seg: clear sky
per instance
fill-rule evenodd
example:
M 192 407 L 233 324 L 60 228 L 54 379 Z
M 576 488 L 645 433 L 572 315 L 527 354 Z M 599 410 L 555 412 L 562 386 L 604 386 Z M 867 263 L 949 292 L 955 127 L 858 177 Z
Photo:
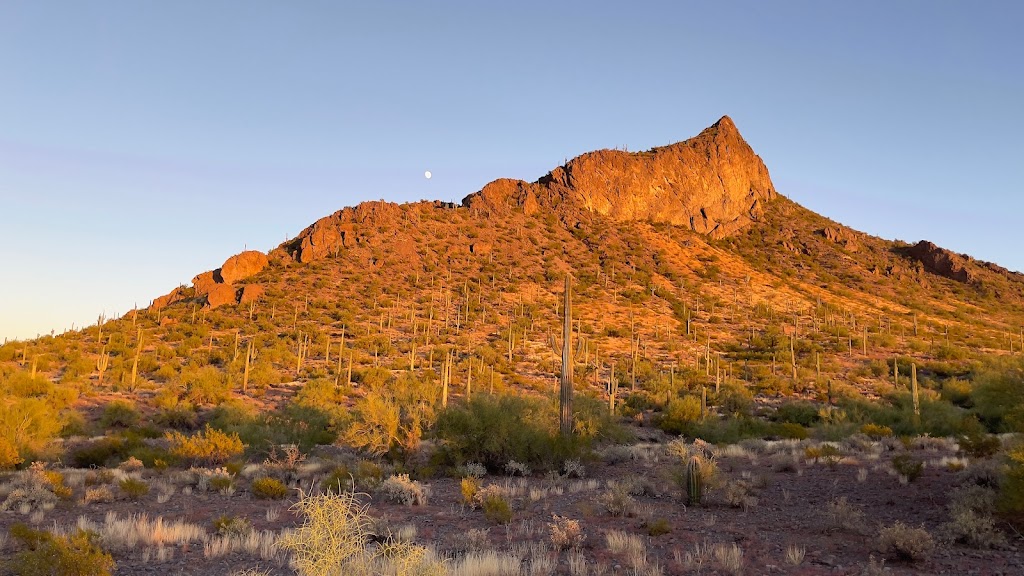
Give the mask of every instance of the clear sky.
M 498 176 L 534 180 L 567 158 L 594 149 L 626 146 L 634 151 L 686 139 L 727 113 L 766 163 L 780 192 L 831 218 L 873 234 L 910 241 L 922 239 L 1024 271 L 1024 39 L 1024 2 L 881 1 L 877 2 L 480 2 L 81 1 L 0 0 L 0 337 L 30 337 L 141 306 L 246 247 L 268 250 L 324 215 L 363 200 L 460 199 Z

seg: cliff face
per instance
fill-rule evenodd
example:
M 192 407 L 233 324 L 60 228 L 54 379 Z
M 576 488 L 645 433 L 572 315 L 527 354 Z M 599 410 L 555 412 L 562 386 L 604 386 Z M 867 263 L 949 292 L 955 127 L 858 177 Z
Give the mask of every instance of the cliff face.
M 731 119 L 727 115 L 692 139 L 640 153 L 604 150 L 584 154 L 555 169 L 534 183 L 511 179 L 497 179 L 463 200 L 463 205 L 477 212 L 499 214 L 513 209 L 531 215 L 544 211 L 554 212 L 569 224 L 595 213 L 620 221 L 646 220 L 682 226 L 715 238 L 727 236 L 762 216 L 763 203 L 777 196 L 764 164 L 742 137 Z M 300 262 L 318 260 L 359 243 L 352 225 L 369 222 L 381 222 L 401 217 L 399 206 L 384 202 L 368 202 L 353 208 L 347 208 L 318 221 L 282 247 L 289 256 Z
M 552 210 L 566 214 L 586 212 L 597 213 L 620 221 L 646 220 L 682 226 L 716 238 L 727 236 L 762 216 L 763 203 L 775 197 L 776 193 L 765 165 L 744 140 L 730 118 L 726 116 L 697 136 L 686 141 L 640 153 L 606 150 L 584 154 L 555 169 L 535 183 L 504 179 L 495 181 L 463 200 L 465 205 L 489 211 L 499 211 L 517 207 L 528 213 L 544 210 Z

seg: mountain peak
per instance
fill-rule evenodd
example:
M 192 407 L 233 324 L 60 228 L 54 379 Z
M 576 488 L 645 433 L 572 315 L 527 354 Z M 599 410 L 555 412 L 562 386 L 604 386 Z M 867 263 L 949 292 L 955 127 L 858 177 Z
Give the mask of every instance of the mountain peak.
M 490 211 L 507 210 L 511 204 L 531 213 L 541 207 L 561 212 L 565 216 L 580 218 L 586 213 L 597 213 L 620 221 L 645 220 L 679 225 L 718 238 L 730 235 L 760 217 L 764 203 L 777 195 L 764 164 L 743 139 L 730 117 L 724 116 L 695 137 L 675 144 L 635 153 L 617 150 L 601 150 L 584 154 L 555 169 L 534 183 L 503 179 L 491 183 L 465 199 L 464 204 Z

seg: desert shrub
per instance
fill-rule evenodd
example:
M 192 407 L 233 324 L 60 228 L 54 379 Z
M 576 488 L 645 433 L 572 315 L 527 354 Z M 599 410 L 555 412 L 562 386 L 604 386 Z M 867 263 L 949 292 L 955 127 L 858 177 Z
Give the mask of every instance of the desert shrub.
M 605 491 L 597 497 L 597 502 L 604 507 L 609 514 L 614 517 L 623 517 L 632 514 L 635 505 L 635 501 L 631 494 L 631 487 L 628 482 L 610 481 Z
M 557 515 L 553 515 L 553 522 L 548 524 L 550 535 L 550 540 L 552 547 L 556 550 L 579 549 L 585 540 L 585 535 L 579 521 Z
M 806 439 L 809 434 L 807 429 L 803 426 L 799 424 L 790 422 L 782 422 L 777 424 L 773 427 L 774 435 L 786 439 Z
M 207 477 L 207 487 L 213 491 L 218 492 L 231 491 L 234 485 L 234 479 L 230 474 L 222 473 L 217 473 Z
M 939 533 L 942 541 L 953 542 L 976 548 L 998 548 L 1006 545 L 1006 538 L 997 528 L 992 515 L 995 509 L 996 494 L 994 490 L 976 485 L 966 485 L 956 490 L 950 495 L 948 508 L 951 518 L 940 527 Z
M 418 447 L 424 433 L 433 423 L 436 416 L 435 407 L 439 399 L 438 387 L 416 377 L 404 371 L 395 381 L 386 386 L 380 385 L 371 386 L 369 393 L 356 404 L 355 418 L 348 428 L 345 439 L 352 445 L 375 455 L 382 455 L 394 450 L 409 454 Z
M 800 401 L 786 402 L 780 405 L 772 416 L 773 420 L 780 422 L 785 422 L 797 424 L 806 427 L 812 426 L 820 421 L 819 411 L 814 405 L 808 402 Z
M 38 398 L 19 398 L 12 401 L 0 400 L 0 438 L 17 450 L 22 459 L 44 453 L 62 429 L 63 420 L 59 412 L 46 400 Z
M 1020 386 L 1024 378 L 1024 367 L 1019 360 L 1007 360 L 1000 363 L 994 363 L 981 372 L 975 380 L 973 396 L 976 412 L 981 420 L 992 432 L 1024 432 L 1024 386 Z
M 330 380 L 320 378 L 308 381 L 294 398 L 293 403 L 299 406 L 315 409 L 329 416 L 332 424 L 336 428 L 341 426 L 350 419 L 348 414 L 344 407 L 347 398 L 351 391 L 341 386 L 337 386 Z
M 353 485 L 354 479 L 347 466 L 338 466 L 333 469 L 322 481 L 320 486 L 323 491 L 337 494 L 349 490 L 355 490 Z
M 391 476 L 381 484 L 380 489 L 381 494 L 388 500 L 394 503 L 402 504 L 407 506 L 418 505 L 425 505 L 427 502 L 427 490 L 422 484 L 416 481 L 412 481 L 407 474 L 400 474 Z
M 137 500 L 149 493 L 149 486 L 145 481 L 138 479 L 129 477 L 122 479 L 119 483 L 119 487 L 132 501 Z
M 115 400 L 108 403 L 104 408 L 99 421 L 101 426 L 105 429 L 116 428 L 130 428 L 138 423 L 140 416 L 134 404 L 123 400 Z
M 238 435 L 221 432 L 207 425 L 205 429 L 191 436 L 187 436 L 177 431 L 167 432 L 166 437 L 170 445 L 169 451 L 173 456 L 196 463 L 219 464 L 223 463 L 242 454 L 245 447 Z
M 19 454 L 17 449 L 9 439 L 0 437 L 0 470 L 4 470 L 11 469 L 22 463 L 25 460 Z
M 271 477 L 261 477 L 253 480 L 250 488 L 254 496 L 261 499 L 281 499 L 287 496 L 288 492 L 287 486 L 279 480 Z
M 282 548 L 291 552 L 293 566 L 302 576 L 326 576 L 330 574 L 345 574 L 355 576 L 370 576 L 380 574 L 391 574 L 397 576 L 441 576 L 445 573 L 444 564 L 425 548 L 405 542 L 388 542 L 377 548 L 370 548 L 372 522 L 364 507 L 359 504 L 355 495 L 350 493 L 334 494 L 326 493 L 318 495 L 305 495 L 292 508 L 303 517 L 302 525 L 283 536 L 279 542 Z
M 34 530 L 22 524 L 16 524 L 10 528 L 10 535 L 19 542 L 20 549 L 11 560 L 5 563 L 12 573 L 19 576 L 48 576 L 58 574 L 62 576 L 109 576 L 115 565 L 112 557 L 100 547 L 98 535 L 79 529 L 67 535 L 58 535 L 45 531 Z
M 934 538 L 923 528 L 917 528 L 909 527 L 898 521 L 892 525 L 881 529 L 878 538 L 878 548 L 880 552 L 905 561 L 915 562 L 927 559 L 932 553 L 935 547 Z
M 901 453 L 892 458 L 892 465 L 895 471 L 902 476 L 906 477 L 911 482 L 915 481 L 921 476 L 924 467 L 924 463 L 916 459 L 905 453 Z
M 476 497 L 481 488 L 481 484 L 479 479 L 472 476 L 462 478 L 460 485 L 460 491 L 463 503 L 468 505 L 473 506 L 476 500 Z
M 196 405 L 217 405 L 230 398 L 230 390 L 225 373 L 213 366 L 206 365 L 200 368 L 189 367 L 182 371 L 181 378 L 185 388 L 186 397 Z
M 587 445 L 586 440 L 578 437 L 562 438 L 557 431 L 557 412 L 552 404 L 543 400 L 523 397 L 478 395 L 469 402 L 451 406 L 439 416 L 435 433 L 439 443 L 437 458 L 444 464 L 456 466 L 469 462 L 480 462 L 492 471 L 498 471 L 511 460 L 544 470 L 557 470 L 563 461 L 579 455 Z
M 973 458 L 987 458 L 996 454 L 1001 447 L 1001 442 L 997 436 L 987 434 L 982 431 L 978 432 L 968 433 L 957 437 L 957 443 L 963 453 Z
M 489 491 L 485 489 L 481 491 L 478 495 L 482 493 L 481 505 L 485 518 L 494 523 L 499 524 L 508 524 L 512 518 L 512 511 L 510 503 L 501 491 Z
M 70 450 L 68 456 L 73 466 L 79 468 L 100 468 L 104 467 L 113 460 L 123 460 L 133 446 L 123 438 L 118 436 L 105 437 L 79 445 Z
M 649 536 L 654 537 L 660 536 L 671 532 L 671 526 L 668 520 L 664 518 L 658 518 L 648 524 L 647 531 Z
M 196 428 L 197 419 L 197 415 L 194 409 L 188 405 L 180 404 L 175 406 L 166 408 L 159 411 L 155 416 L 155 422 L 162 427 L 180 430 L 190 430 Z
M 890 427 L 871 423 L 867 423 L 860 427 L 860 432 L 876 440 L 883 438 L 890 437 L 893 435 L 893 431 Z
M 663 413 L 656 419 L 655 424 L 663 430 L 671 434 L 684 434 L 691 430 L 693 425 L 700 420 L 701 414 L 700 400 L 693 396 L 688 395 L 681 398 L 672 398 L 668 403 Z
M 221 536 L 243 536 L 251 533 L 253 529 L 251 521 L 243 517 L 225 515 L 221 515 L 213 520 L 212 524 L 216 533 Z
M 864 531 L 866 527 L 863 509 L 860 507 L 849 503 L 845 496 L 829 502 L 826 506 L 825 515 L 827 531 L 845 531 L 855 533 L 860 533 Z

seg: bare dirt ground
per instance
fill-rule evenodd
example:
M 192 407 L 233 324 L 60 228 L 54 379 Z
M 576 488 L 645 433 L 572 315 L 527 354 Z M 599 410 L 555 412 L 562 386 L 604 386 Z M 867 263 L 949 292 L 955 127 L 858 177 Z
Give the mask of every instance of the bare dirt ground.
M 861 437 L 839 444 L 837 452 L 815 457 L 822 444 L 812 441 L 754 441 L 719 449 L 715 461 L 719 471 L 701 506 L 686 506 L 676 479 L 682 459 L 663 443 L 608 447 L 583 464 L 583 475 L 484 476 L 480 484 L 501 486 L 514 511 L 508 524 L 492 522 L 480 509 L 464 504 L 458 477 L 423 480 L 430 492 L 427 505 L 409 506 L 387 502 L 379 492 L 363 498 L 381 526 L 456 559 L 470 550 L 489 549 L 519 555 L 523 574 L 917 574 L 1024 574 L 1021 537 L 1005 526 L 1006 542 L 991 550 L 942 541 L 951 493 L 959 486 L 977 484 L 989 463 L 958 458 L 953 442 L 924 438 L 907 446 L 895 439 L 872 441 Z M 137 501 L 126 500 L 115 479 L 97 478 L 95 471 L 63 471 L 74 494 L 52 507 L 17 507 L 0 512 L 0 531 L 5 534 L 17 522 L 58 530 L 72 527 L 86 518 L 96 525 L 141 514 L 164 523 L 144 537 L 104 536 L 117 562 L 116 574 L 230 574 L 256 566 L 270 574 L 291 574 L 285 553 L 272 546 L 273 537 L 228 540 L 216 538 L 214 519 L 223 516 L 248 519 L 254 535 L 266 530 L 276 534 L 301 522 L 289 509 L 296 496 L 280 500 L 255 499 L 249 491 L 249 479 L 258 474 L 252 467 L 235 477 L 232 490 L 213 491 L 184 472 L 145 470 L 129 473 L 146 481 L 152 489 Z M 927 559 L 910 563 L 878 549 L 879 530 L 896 522 L 925 529 L 937 539 L 934 551 Z M 578 520 L 586 537 L 578 551 L 554 551 L 550 545 L 550 525 L 555 515 Z M 335 463 L 310 457 L 293 481 L 292 495 L 318 485 Z M 641 556 L 611 551 L 607 534 L 617 531 L 636 536 L 643 543 Z M 919 478 L 911 482 L 894 471 L 892 458 L 899 453 L 925 465 Z M 85 488 L 110 481 L 115 501 L 84 503 Z M 174 520 L 196 525 L 206 533 L 186 542 L 173 542 Z M 714 554 L 734 544 L 743 552 L 738 565 Z M 7 537 L 1 555 L 11 556 L 16 545 Z M 609 496 L 616 482 L 622 489 L 618 501 Z M 872 558 L 877 569 L 885 559 L 885 572 L 869 571 Z M 609 509 L 619 507 L 624 514 L 616 517 Z M 847 506 L 835 506 L 844 497 Z

